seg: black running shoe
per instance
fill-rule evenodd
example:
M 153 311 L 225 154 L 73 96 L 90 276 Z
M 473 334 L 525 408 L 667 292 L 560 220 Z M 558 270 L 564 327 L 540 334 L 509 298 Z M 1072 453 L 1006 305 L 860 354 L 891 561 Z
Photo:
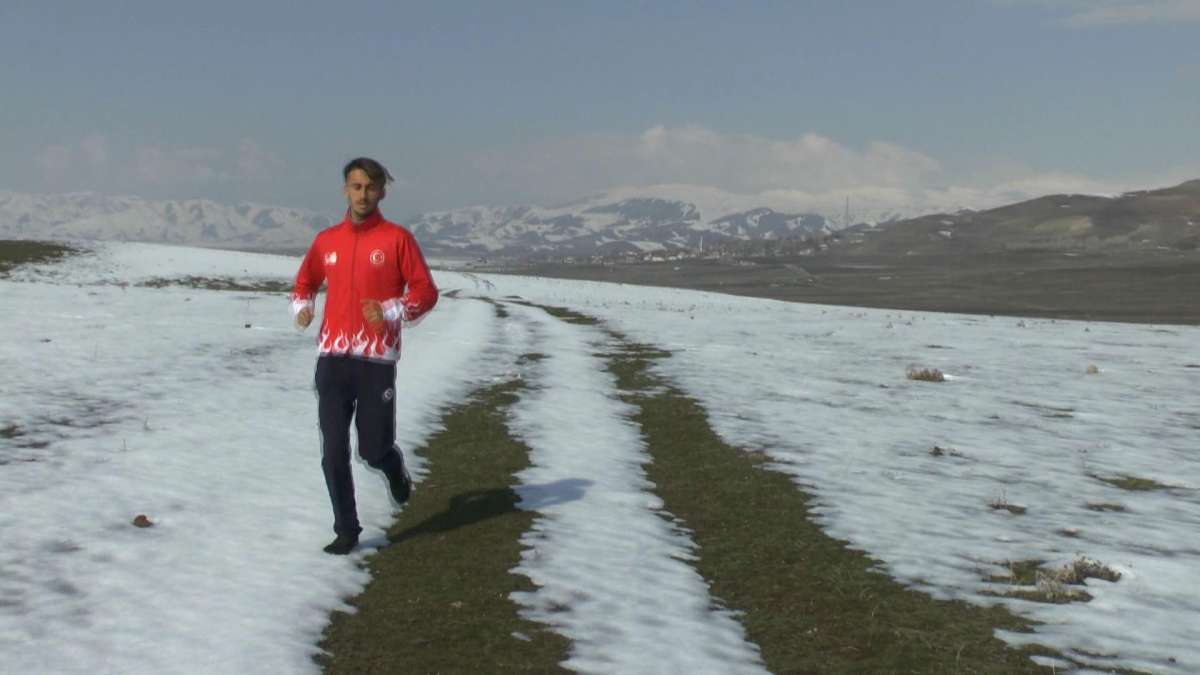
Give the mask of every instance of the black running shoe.
M 393 471 L 387 476 L 391 495 L 397 505 L 401 505 L 405 503 L 409 500 L 412 490 L 412 482 L 411 477 L 406 467 L 402 462 L 399 469 Z
M 358 535 L 351 535 L 339 534 L 333 542 L 324 547 L 324 552 L 335 555 L 345 555 L 351 552 L 357 546 L 358 540 Z

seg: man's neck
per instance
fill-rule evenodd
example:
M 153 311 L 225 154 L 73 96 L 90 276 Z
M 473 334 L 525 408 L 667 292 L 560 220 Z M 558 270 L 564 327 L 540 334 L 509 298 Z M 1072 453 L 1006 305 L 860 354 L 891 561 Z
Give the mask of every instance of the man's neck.
M 357 225 L 362 224 L 373 217 L 377 211 L 374 210 L 360 217 L 356 215 L 352 209 L 349 212 L 349 218 L 352 224 Z

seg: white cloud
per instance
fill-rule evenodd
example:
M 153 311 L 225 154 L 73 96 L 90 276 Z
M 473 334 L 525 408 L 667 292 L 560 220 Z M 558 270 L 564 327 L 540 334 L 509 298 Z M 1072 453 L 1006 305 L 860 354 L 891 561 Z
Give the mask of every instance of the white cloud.
M 1181 21 L 1200 21 L 1200 0 L 1140 0 L 1128 2 L 1116 2 L 1099 7 L 1092 8 L 1074 15 L 1069 20 L 1072 24 L 1081 25 Z
M 74 165 L 72 149 L 68 146 L 56 144 L 44 148 L 37 154 L 37 163 L 42 172 L 43 180 L 50 185 L 58 185 L 65 179 Z
M 82 173 L 96 173 L 104 170 L 108 161 L 107 140 L 103 135 L 94 133 L 89 135 L 77 144 L 54 144 L 43 148 L 37 155 L 37 163 L 42 172 L 43 181 L 52 189 L 57 189 L 65 183 L 69 185 L 77 180 Z
M 729 191 L 748 193 L 785 189 L 831 190 L 864 184 L 900 187 L 920 184 L 941 170 L 938 161 L 924 154 L 892 143 L 874 142 L 859 150 L 811 132 L 794 139 L 773 139 L 750 135 L 727 135 L 696 125 L 677 127 L 655 126 L 636 136 L 594 136 L 560 139 L 481 155 L 474 160 L 476 170 L 518 193 L 528 193 L 532 186 L 546 199 L 563 199 L 615 185 L 681 183 L 718 186 Z
M 674 126 L 656 125 L 639 133 L 568 137 L 486 152 L 463 162 L 450 162 L 439 172 L 425 171 L 423 179 L 397 182 L 393 209 L 414 209 L 413 198 L 435 199 L 448 208 L 476 203 L 497 204 L 531 203 L 551 206 L 612 189 L 653 190 L 662 195 L 801 212 L 841 213 L 848 198 L 854 217 L 868 218 L 875 214 L 923 212 L 992 207 L 1046 194 L 1066 192 L 1114 194 L 1134 189 L 1162 187 L 1200 176 L 1200 163 L 1151 176 L 1100 179 L 1078 172 L 1052 171 L 1025 165 L 1008 158 L 982 158 L 969 167 L 949 167 L 925 152 L 882 139 L 853 146 L 813 132 L 787 138 L 724 133 L 699 125 Z M 92 134 L 76 142 L 48 145 L 35 155 L 35 167 L 41 171 L 45 192 L 89 190 L 166 198 L 204 197 L 224 201 L 288 200 L 275 195 L 295 186 L 288 165 L 268 148 L 251 138 L 220 147 L 122 143 L 102 134 Z
M 567 138 L 493 152 L 475 158 L 475 169 L 511 203 L 514 199 L 552 205 L 604 190 L 649 187 L 662 194 L 709 194 L 732 203 L 758 202 L 778 209 L 840 214 L 848 198 L 857 217 L 875 217 L 892 211 L 905 213 L 993 207 L 1051 193 L 1118 194 L 1127 190 L 1164 186 L 1190 177 L 1185 170 L 1140 181 L 1103 180 L 1077 173 L 1039 170 L 1009 160 L 994 159 L 968 173 L 946 170 L 938 160 L 917 150 L 881 140 L 857 149 L 812 132 L 792 139 L 773 139 L 750 135 L 729 135 L 696 125 L 680 127 L 655 126 L 639 134 Z
M 284 163 L 278 156 L 263 147 L 253 139 L 244 139 L 238 143 L 235 166 L 237 178 L 245 180 L 267 180 L 276 176 L 282 170 Z
M 1200 21 L 1200 0 L 1028 0 L 1066 12 L 1064 23 L 1074 26 L 1087 26 L 1138 23 L 1194 21 Z
M 758 195 L 763 203 L 777 209 L 796 211 L 811 211 L 826 214 L 840 215 L 848 199 L 853 218 L 866 219 L 883 217 L 889 214 L 910 214 L 936 212 L 952 212 L 963 208 L 986 209 L 1050 194 L 1092 194 L 1115 195 L 1135 188 L 1156 187 L 1161 183 L 1132 185 L 1096 179 L 1077 174 L 1048 172 L 1025 174 L 991 184 L 967 183 L 896 186 L 864 184 L 841 189 L 821 191 L 795 189 L 766 191 Z
M 80 144 L 80 148 L 83 159 L 90 165 L 94 167 L 102 167 L 107 163 L 108 157 L 106 137 L 100 134 L 93 133 L 86 137 Z
M 204 183 L 219 179 L 223 176 L 218 166 L 222 159 L 222 152 L 216 148 L 194 147 L 168 147 L 156 145 L 143 145 L 135 148 L 131 169 L 133 175 L 138 181 L 154 186 L 174 186 L 184 184 Z
M 114 143 L 104 134 L 92 133 L 75 143 L 49 145 L 35 155 L 47 191 L 91 190 L 157 194 L 168 192 L 201 195 L 209 190 L 243 183 L 257 186 L 270 181 L 282 173 L 285 162 L 253 139 L 244 139 L 232 147 L 178 146 L 159 144 Z

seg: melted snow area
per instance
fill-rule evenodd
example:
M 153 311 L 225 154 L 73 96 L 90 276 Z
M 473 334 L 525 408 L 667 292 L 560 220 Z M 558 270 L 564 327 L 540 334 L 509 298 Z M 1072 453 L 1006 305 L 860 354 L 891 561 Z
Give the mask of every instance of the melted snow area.
M 877 557 L 892 576 L 938 597 L 1002 604 L 1044 623 L 1032 634 L 1002 634 L 1010 643 L 1042 642 L 1087 663 L 1164 672 L 1200 672 L 1197 634 L 1200 509 L 1200 329 L 983 317 L 790 304 L 669 289 L 435 272 L 446 298 L 405 340 L 398 379 L 400 442 L 416 449 L 437 429 L 441 414 L 476 386 L 514 377 L 519 354 L 547 355 L 524 373 L 536 380 L 510 412 L 511 431 L 530 446 L 532 466 L 518 476 L 523 507 L 539 513 L 519 568 L 539 589 L 513 596 L 523 613 L 573 640 L 567 667 L 583 672 L 764 672 L 758 651 L 688 562 L 695 550 L 685 531 L 672 526 L 641 469 L 649 451 L 597 355 L 610 337 L 601 329 L 563 323 L 538 309 L 506 302 L 513 296 L 593 314 L 627 337 L 673 351 L 654 367 L 705 407 L 716 430 L 733 446 L 762 451 L 817 499 L 824 529 Z M 22 269 L 0 283 L 0 371 L 0 650 L 0 672 L 314 672 L 311 656 L 329 615 L 368 581 L 358 562 L 380 544 L 393 515 L 382 478 L 355 464 L 365 546 L 347 559 L 320 552 L 333 533 L 320 462 L 312 378 L 315 334 L 291 328 L 285 298 L 276 294 L 137 285 L 159 278 L 220 277 L 246 282 L 290 280 L 299 262 L 293 258 L 133 244 L 108 245 L 58 264 Z M 984 579 L 1007 571 L 1007 561 L 1042 560 L 1053 566 L 1092 558 L 1121 573 L 1120 581 L 1086 580 L 1090 603 L 1048 604 L 985 595 L 1007 587 Z M 909 367 L 940 369 L 948 381 L 934 384 L 905 379 Z M 1153 480 L 1156 489 L 1132 491 L 1107 482 L 1126 477 Z M 491 302 L 504 304 L 509 316 L 500 320 Z M 418 481 L 421 457 L 408 453 Z M 130 525 L 142 513 L 154 527 Z

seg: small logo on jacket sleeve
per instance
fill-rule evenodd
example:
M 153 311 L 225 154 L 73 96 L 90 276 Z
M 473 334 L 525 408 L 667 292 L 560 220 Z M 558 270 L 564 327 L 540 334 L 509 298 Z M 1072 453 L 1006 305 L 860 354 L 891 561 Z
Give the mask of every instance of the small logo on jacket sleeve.
M 370 254 L 369 258 L 371 263 L 376 266 L 383 266 L 386 260 L 384 252 L 380 249 L 375 249 Z
M 336 265 L 337 261 L 337 255 L 336 251 L 325 254 L 324 259 L 324 264 L 327 266 L 332 266 Z

